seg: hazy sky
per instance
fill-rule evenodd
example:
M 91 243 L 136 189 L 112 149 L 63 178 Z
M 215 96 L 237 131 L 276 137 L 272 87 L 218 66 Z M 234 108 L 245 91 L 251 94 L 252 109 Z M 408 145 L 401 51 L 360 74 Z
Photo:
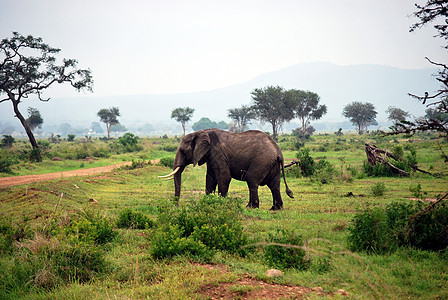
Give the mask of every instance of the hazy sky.
M 442 62 L 446 59 L 441 40 L 432 36 L 436 34 L 432 26 L 409 34 L 409 27 L 417 20 L 411 16 L 415 10 L 414 3 L 423 1 L 403 0 L 231 0 L 189 0 L 127 0 L 0 0 L 0 38 L 10 37 L 12 31 L 42 37 L 47 44 L 62 49 L 60 57 L 79 59 L 79 67 L 91 69 L 95 80 L 94 96 L 158 93 L 174 93 L 214 89 L 246 81 L 260 74 L 304 62 L 324 61 L 342 65 L 359 64 L 381 64 L 404 68 L 430 67 L 424 56 Z M 49 96 L 71 96 L 75 94 L 70 87 L 52 89 Z

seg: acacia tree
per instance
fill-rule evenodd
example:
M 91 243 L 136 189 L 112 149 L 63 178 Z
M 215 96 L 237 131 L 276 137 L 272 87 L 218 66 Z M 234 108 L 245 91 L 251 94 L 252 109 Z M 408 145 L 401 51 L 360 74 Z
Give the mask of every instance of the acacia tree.
M 35 128 L 42 128 L 42 125 L 44 121 L 39 111 L 35 108 L 29 107 L 28 110 L 28 117 L 26 120 L 27 124 L 33 132 Z
M 171 117 L 171 118 L 176 120 L 176 121 L 181 123 L 183 130 L 183 135 L 185 135 L 186 129 L 186 122 L 190 121 L 193 114 L 195 110 L 193 108 L 187 107 L 183 108 L 179 107 L 172 110 Z
M 387 118 L 395 124 L 400 122 L 401 121 L 406 121 L 406 119 L 410 116 L 409 112 L 407 112 L 399 108 L 391 106 L 390 105 L 386 111 L 386 112 L 388 116 L 389 117 Z
M 427 113 L 425 117 L 420 117 L 412 121 L 399 122 L 392 127 L 392 134 L 402 133 L 411 134 L 420 131 L 426 131 L 433 130 L 439 132 L 448 139 L 448 118 L 444 118 L 448 113 L 448 64 L 434 62 L 427 57 L 426 58 L 431 64 L 437 66 L 439 70 L 435 77 L 441 84 L 439 90 L 431 94 L 426 91 L 423 96 L 408 94 L 412 97 L 420 101 L 424 104 L 429 103 L 425 106 L 433 110 L 431 114 Z M 435 22 L 434 28 L 439 33 L 435 36 L 444 39 L 447 43 L 448 39 L 448 2 L 445 0 L 428 0 L 424 6 L 415 4 L 417 10 L 413 15 L 420 20 L 411 26 L 410 31 L 412 32 L 430 23 Z M 441 117 L 438 118 L 427 118 L 433 113 Z M 448 50 L 448 43 L 443 47 Z
M 36 95 L 40 101 L 49 101 L 49 98 L 43 98 L 43 92 L 54 84 L 68 82 L 78 91 L 85 89 L 92 92 L 93 82 L 90 70 L 77 69 L 77 61 L 73 59 L 63 59 L 61 64 L 56 64 L 56 56 L 60 51 L 60 49 L 54 48 L 44 43 L 41 38 L 36 38 L 30 35 L 24 36 L 14 31 L 12 37 L 4 39 L 0 42 L 0 96 L 5 94 L 5 98 L 0 98 L 0 103 L 11 101 L 14 113 L 21 123 L 24 128 L 34 152 L 34 159 L 41 162 L 41 157 L 38 145 L 30 127 L 26 121 L 19 108 L 19 104 L 25 99 L 32 95 Z
M 360 135 L 364 133 L 369 125 L 377 124 L 375 120 L 377 113 L 373 104 L 367 102 L 363 103 L 355 101 L 343 107 L 343 116 L 347 118 L 351 121 L 353 125 L 357 126 L 358 132 Z
M 293 119 L 294 117 L 294 106 L 288 93 L 286 93 L 282 87 L 267 86 L 267 87 L 259 89 L 254 89 L 251 94 L 253 102 L 252 109 L 256 117 L 260 119 L 263 122 L 268 122 L 272 125 L 273 139 L 277 142 L 278 132 L 279 130 L 284 123 Z
M 292 89 L 288 91 L 288 92 L 293 102 L 295 115 L 301 122 L 301 129 L 300 127 L 302 138 L 304 138 L 311 130 L 307 130 L 310 125 L 310 121 L 319 119 L 327 113 L 327 109 L 326 105 L 319 105 L 320 98 L 318 94 L 310 91 L 305 91 Z
M 242 107 L 238 108 L 229 109 L 228 112 L 228 117 L 234 121 L 235 121 L 237 128 L 237 132 L 243 132 L 246 130 L 246 126 L 251 123 L 250 122 L 253 117 L 254 119 L 254 113 L 250 107 L 243 105 Z
M 100 119 L 100 121 L 106 124 L 107 133 L 108 137 L 108 140 L 110 140 L 110 136 L 111 128 L 114 124 L 115 125 L 119 124 L 118 118 L 120 115 L 119 108 L 117 107 L 112 107 L 110 108 L 104 108 L 99 110 L 97 114 L 97 115 Z

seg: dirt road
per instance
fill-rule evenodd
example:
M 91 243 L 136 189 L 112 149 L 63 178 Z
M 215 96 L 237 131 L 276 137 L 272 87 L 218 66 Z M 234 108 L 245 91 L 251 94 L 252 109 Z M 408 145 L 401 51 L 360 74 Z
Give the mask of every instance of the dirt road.
M 0 178 L 0 188 L 30 183 L 48 180 L 67 177 L 81 176 L 85 176 L 108 172 L 125 165 L 131 165 L 131 162 L 125 162 L 117 164 L 108 166 L 91 168 L 82 169 L 67 171 L 52 173 L 18 176 L 12 177 L 8 177 Z

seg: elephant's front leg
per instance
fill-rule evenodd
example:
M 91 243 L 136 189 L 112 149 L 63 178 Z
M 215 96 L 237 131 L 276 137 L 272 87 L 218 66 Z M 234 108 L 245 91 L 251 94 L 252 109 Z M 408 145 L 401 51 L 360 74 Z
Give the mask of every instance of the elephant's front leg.
M 230 175 L 226 175 L 218 177 L 218 192 L 220 196 L 225 197 L 226 197 L 229 187 L 231 181 L 231 177 Z
M 248 204 L 247 205 L 248 208 L 259 208 L 259 204 L 258 189 L 258 184 L 249 183 L 248 181 L 249 193 L 250 199 Z
M 216 190 L 217 182 L 216 178 L 214 174 L 208 170 L 207 169 L 206 180 L 206 194 L 208 195 L 215 192 Z

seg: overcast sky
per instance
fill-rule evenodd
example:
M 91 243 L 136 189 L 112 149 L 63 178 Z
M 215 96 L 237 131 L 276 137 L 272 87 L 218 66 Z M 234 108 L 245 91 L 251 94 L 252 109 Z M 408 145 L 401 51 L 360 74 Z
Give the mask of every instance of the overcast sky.
M 210 0 L 127 0 L 0 0 L 0 38 L 10 37 L 12 31 L 43 38 L 45 42 L 62 50 L 60 57 L 78 59 L 80 68 L 91 68 L 94 79 L 94 96 L 159 93 L 174 93 L 214 89 L 246 81 L 260 74 L 305 62 L 323 61 L 341 65 L 362 64 L 379 64 L 405 68 L 431 67 L 424 57 L 443 62 L 446 58 L 446 52 L 441 48 L 442 40 L 433 37 L 435 32 L 432 26 L 409 34 L 409 28 L 416 20 L 412 15 L 415 9 L 413 0 L 225 0 L 218 1 Z M 70 87 L 52 89 L 49 96 L 71 96 L 75 94 Z

